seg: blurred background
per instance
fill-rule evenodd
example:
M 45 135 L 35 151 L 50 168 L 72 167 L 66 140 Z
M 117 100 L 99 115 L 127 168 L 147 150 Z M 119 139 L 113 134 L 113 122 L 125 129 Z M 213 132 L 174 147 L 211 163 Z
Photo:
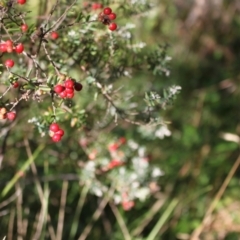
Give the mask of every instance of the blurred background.
M 174 84 L 183 88 L 174 103 L 160 114 L 167 123 L 167 127 L 156 134 L 156 129 L 146 133 L 147 129 L 142 129 L 130 124 L 125 124 L 108 128 L 102 131 L 104 137 L 96 138 L 97 130 L 83 135 L 82 129 L 75 129 L 70 125 L 64 126 L 68 133 L 60 144 L 50 144 L 45 138 L 41 138 L 34 127 L 23 121 L 17 122 L 7 138 L 1 138 L 1 145 L 4 149 L 0 181 L 0 188 L 4 188 L 6 184 L 16 173 L 22 176 L 14 186 L 14 191 L 6 197 L 2 198 L 0 204 L 0 239 L 15 239 L 84 239 L 83 231 L 87 239 L 116 240 L 129 239 L 138 240 L 169 239 L 240 240 L 240 172 L 239 168 L 240 116 L 240 0 L 174 0 L 142 1 L 154 4 L 146 13 L 127 19 L 120 15 L 119 25 L 128 21 L 135 24 L 134 37 L 137 41 L 152 45 L 157 44 L 168 45 L 168 55 L 172 58 L 170 62 L 170 75 L 155 81 L 155 88 L 160 89 Z M 82 161 L 94 158 L 95 149 L 100 152 L 103 160 L 109 153 L 102 150 L 122 136 L 129 142 L 130 149 L 136 143 L 143 148 L 149 165 L 154 166 L 159 177 L 154 181 L 148 181 L 152 193 L 142 201 L 137 200 L 127 206 L 116 205 L 101 196 L 103 192 L 91 189 L 95 194 L 89 194 L 89 189 L 86 184 L 79 183 L 79 179 L 88 179 L 79 173 L 77 166 L 81 168 Z M 142 88 L 146 74 L 135 72 L 129 88 Z M 37 164 L 24 172 L 18 171 L 26 161 L 30 164 L 32 155 Z M 46 212 L 46 206 L 39 200 L 41 195 L 49 205 L 47 221 L 41 220 L 41 211 Z M 86 143 L 92 139 L 97 142 L 85 152 Z M 41 3 L 36 1 L 29 4 L 29 10 L 32 4 L 37 8 Z M 106 1 L 108 6 L 114 5 L 116 1 Z M 122 149 L 125 154 L 131 150 Z M 21 233 L 20 225 L 26 232 Z M 23 114 L 23 119 L 30 118 Z M 95 187 L 101 189 L 97 182 Z M 39 108 L 35 108 L 33 116 Z M 142 157 L 140 149 L 138 156 Z M 86 231 L 85 226 L 90 226 Z M 101 182 L 101 176 L 97 179 Z M 25 194 L 19 194 L 23 190 Z

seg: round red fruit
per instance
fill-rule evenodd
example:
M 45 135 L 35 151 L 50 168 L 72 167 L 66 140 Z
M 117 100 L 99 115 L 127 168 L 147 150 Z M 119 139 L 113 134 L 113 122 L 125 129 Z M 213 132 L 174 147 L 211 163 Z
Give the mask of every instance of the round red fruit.
M 4 53 L 5 52 L 7 51 L 7 45 L 5 43 L 1 43 L 0 46 L 0 52 Z
M 18 88 L 19 87 L 19 83 L 16 81 L 13 83 L 12 84 L 13 88 Z
M 115 23 L 110 23 L 109 26 L 109 30 L 114 31 L 117 29 L 117 24 Z
M 112 9 L 108 7 L 106 7 L 105 9 L 104 7 L 103 13 L 106 15 L 108 15 L 112 13 Z
M 21 24 L 21 28 L 22 32 L 27 32 L 28 28 L 28 25 L 27 24 L 23 24 L 22 26 Z
M 52 137 L 53 142 L 59 142 L 61 140 L 62 136 L 59 134 L 55 133 Z
M 74 89 L 77 91 L 81 91 L 83 87 L 81 83 L 76 82 L 74 85 Z
M 59 94 L 65 90 L 65 87 L 59 84 L 57 84 L 56 86 L 55 84 L 54 91 L 58 94 Z
M 6 46 L 6 50 L 9 54 L 10 53 L 13 51 L 13 42 L 10 40 L 8 40 L 5 42 Z
M 67 79 L 64 84 L 66 88 L 73 88 L 74 86 L 74 81 L 70 79 Z
M 102 4 L 98 3 L 92 3 L 92 10 L 96 10 L 101 8 L 104 6 Z
M 127 141 L 125 137 L 120 137 L 118 141 L 119 141 L 119 145 L 120 143 L 121 145 L 126 143 L 126 141 Z
M 66 98 L 67 97 L 67 93 L 64 89 L 64 91 L 63 91 L 58 95 L 62 98 Z
M 58 131 L 60 130 L 58 129 L 60 129 L 58 124 L 57 123 L 53 123 L 49 126 L 49 130 L 55 133 Z
M 14 112 L 8 112 L 7 114 L 6 112 L 7 119 L 13 121 L 16 117 L 16 113 Z
M 9 68 L 12 68 L 14 65 L 14 61 L 11 59 L 9 59 L 5 61 L 5 66 Z
M 54 31 L 55 32 L 51 32 L 51 38 L 54 40 L 58 39 L 59 35 L 58 33 Z
M 22 43 L 20 43 L 15 47 L 15 51 L 19 54 L 23 52 L 24 51 L 24 47 Z
M 70 93 L 67 93 L 66 97 L 70 99 L 74 97 L 74 92 Z
M 8 40 L 4 43 L 8 46 L 6 47 L 13 47 L 13 42 L 11 40 Z
M 110 20 L 112 20 L 116 19 L 116 14 L 114 13 L 110 13 L 112 14 L 108 14 L 110 15 L 108 16 Z
M 64 130 L 63 129 L 59 129 L 55 134 L 57 134 L 63 136 L 64 134 Z
M 26 3 L 26 0 L 18 0 L 17 2 L 22 5 Z
M 74 93 L 74 89 L 72 88 L 66 88 L 65 91 L 69 94 L 70 92 L 70 94 Z

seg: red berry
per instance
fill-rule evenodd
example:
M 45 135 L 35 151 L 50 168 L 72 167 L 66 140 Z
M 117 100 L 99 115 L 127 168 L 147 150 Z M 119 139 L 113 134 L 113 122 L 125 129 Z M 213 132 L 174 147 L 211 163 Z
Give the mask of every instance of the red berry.
M 28 29 L 28 25 L 27 24 L 23 24 L 22 26 L 21 24 L 21 28 L 22 32 L 26 32 Z
M 1 43 L 0 46 L 0 52 L 2 52 L 2 53 L 7 51 L 7 47 L 6 43 Z
M 107 7 L 105 8 L 104 8 L 103 12 L 106 16 L 107 15 L 111 14 L 112 10 L 111 8 Z
M 26 0 L 18 0 L 17 2 L 22 5 L 26 3 Z
M 59 37 L 59 34 L 58 33 L 54 31 L 55 32 L 51 32 L 51 38 L 55 40 Z
M 108 165 L 107 167 L 108 169 L 112 169 L 119 166 L 123 165 L 123 162 L 119 160 L 112 160 Z
M 65 90 L 67 94 L 71 94 L 74 93 L 74 89 L 72 88 L 66 88 Z
M 8 112 L 7 114 L 6 112 L 7 119 L 13 121 L 16 117 L 16 113 L 14 112 Z
M 58 131 L 60 130 L 58 129 L 60 129 L 58 124 L 57 123 L 53 123 L 49 126 L 49 130 L 55 133 Z
M 117 29 L 117 24 L 115 23 L 110 23 L 109 26 L 109 30 L 114 31 Z
M 8 40 L 4 43 L 8 46 L 6 47 L 13 47 L 13 42 L 11 40 Z
M 108 147 L 108 149 L 111 153 L 112 152 L 116 151 L 119 147 L 120 146 L 116 143 L 112 143 L 114 144 L 110 144 Z
M 59 84 L 57 84 L 56 86 L 55 84 L 54 91 L 58 94 L 59 94 L 65 90 L 65 87 Z
M 57 134 L 63 136 L 64 134 L 64 130 L 63 129 L 59 129 L 55 134 Z
M 19 54 L 23 52 L 24 51 L 24 47 L 22 43 L 20 43 L 15 47 L 15 51 Z
M 14 65 L 14 61 L 11 59 L 9 59 L 5 61 L 5 66 L 9 68 L 12 68 Z
M 55 142 L 59 142 L 61 140 L 62 136 L 59 134 L 55 133 L 52 137 L 52 140 Z
M 66 97 L 70 99 L 74 97 L 74 92 L 70 93 L 67 93 Z
M 68 88 L 73 88 L 74 86 L 74 81 L 70 79 L 67 79 L 64 83 L 65 87 Z
M 135 203 L 134 201 L 123 201 L 122 204 L 122 206 L 125 211 L 129 211 L 130 209 L 134 207 Z
M 13 83 L 12 84 L 13 88 L 18 88 L 19 87 L 19 83 L 16 81 Z
M 64 89 L 64 91 L 63 91 L 58 95 L 62 98 L 66 98 L 67 97 L 67 93 Z
M 110 15 L 108 16 L 110 20 L 112 20 L 116 19 L 116 14 L 114 13 L 110 13 L 112 14 L 108 14 Z
M 5 42 L 6 46 L 6 51 L 10 53 L 13 51 L 13 42 L 10 40 L 8 40 Z
M 125 137 L 120 137 L 118 141 L 120 145 L 125 144 L 127 140 L 126 139 Z
M 92 10 L 96 10 L 101 8 L 104 6 L 102 4 L 98 3 L 92 3 Z
M 77 91 L 81 91 L 83 86 L 82 85 L 81 83 L 75 82 L 74 87 L 75 90 Z

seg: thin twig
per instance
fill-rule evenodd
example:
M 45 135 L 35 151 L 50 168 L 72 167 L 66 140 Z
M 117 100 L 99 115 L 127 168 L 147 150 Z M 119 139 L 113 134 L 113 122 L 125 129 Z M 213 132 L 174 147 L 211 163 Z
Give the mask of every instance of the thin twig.
M 16 209 L 12 208 L 10 214 L 9 220 L 8 229 L 7 239 L 9 240 L 13 240 L 13 232 L 14 224 L 15 214 L 15 210 Z
M 62 238 L 63 226 L 64 222 L 65 208 L 67 195 L 68 185 L 68 181 L 64 181 L 63 183 L 61 196 L 60 205 L 58 220 L 56 235 L 56 240 L 61 240 Z
M 77 206 L 73 219 L 70 232 L 70 238 L 68 239 L 73 239 L 75 236 L 77 231 L 78 225 L 78 220 L 81 214 L 82 209 L 85 201 L 86 199 L 86 197 L 90 187 L 90 184 L 88 183 L 86 183 L 82 189 L 81 193 Z
M 129 232 L 127 227 L 118 209 L 115 205 L 114 203 L 110 202 L 109 204 L 117 220 L 119 227 L 120 227 L 123 234 L 124 239 L 126 240 L 130 240 L 132 239 Z
M 16 204 L 17 214 L 17 238 L 18 240 L 22 240 L 23 239 L 22 236 L 22 230 L 23 226 L 22 217 L 22 195 L 23 194 L 19 194 L 17 198 Z M 22 191 L 19 184 L 20 183 L 16 183 L 16 190 L 21 192 L 22 193 Z
M 238 168 L 240 164 L 240 155 L 239 155 L 224 181 L 207 210 L 203 219 L 202 222 L 199 227 L 195 229 L 190 238 L 190 240 L 197 240 L 201 239 L 199 237 L 205 226 L 209 223 L 211 219 L 211 215 L 220 199 L 225 191 L 233 176 Z
M 103 210 L 106 206 L 113 194 L 115 190 L 114 185 L 114 183 L 110 188 L 105 196 L 100 203 L 98 207 L 94 213 L 92 217 L 92 221 L 89 222 L 89 223 L 84 229 L 82 233 L 78 239 L 79 240 L 85 240 L 91 231 L 92 228 L 94 223 L 100 216 Z

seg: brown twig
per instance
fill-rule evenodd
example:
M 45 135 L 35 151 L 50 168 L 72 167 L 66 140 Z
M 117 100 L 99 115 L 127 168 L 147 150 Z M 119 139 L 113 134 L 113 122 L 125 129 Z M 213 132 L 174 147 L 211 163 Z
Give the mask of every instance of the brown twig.
M 61 240 L 62 238 L 63 226 L 64 222 L 65 208 L 67 195 L 68 185 L 68 181 L 65 181 L 63 182 L 62 191 L 60 203 L 60 206 L 58 220 L 56 235 L 56 240 Z
M 217 193 L 214 198 L 207 210 L 201 224 L 200 224 L 198 228 L 195 229 L 190 238 L 190 240 L 197 240 L 201 239 L 199 237 L 204 228 L 211 220 L 211 215 L 220 199 L 224 193 L 230 181 L 238 168 L 240 164 L 240 155 L 239 155 L 231 169 L 228 174 L 222 185 Z
M 112 185 L 105 196 L 100 203 L 98 207 L 94 213 L 92 217 L 92 221 L 90 221 L 86 227 L 84 229 L 82 233 L 78 239 L 79 240 L 85 240 L 91 231 L 94 223 L 100 216 L 103 210 L 106 206 L 113 194 L 115 190 L 114 185 Z

